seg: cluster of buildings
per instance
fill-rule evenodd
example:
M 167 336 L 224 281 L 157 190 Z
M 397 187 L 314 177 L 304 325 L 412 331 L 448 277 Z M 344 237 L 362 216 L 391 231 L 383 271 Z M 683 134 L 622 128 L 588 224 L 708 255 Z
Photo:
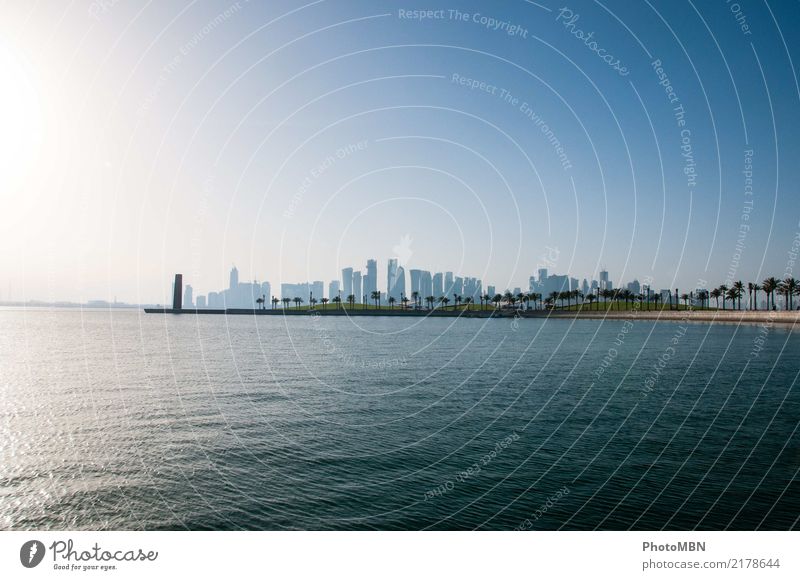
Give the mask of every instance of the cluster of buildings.
M 430 297 L 439 298 L 445 296 L 452 302 L 455 295 L 463 302 L 467 297 L 478 303 L 483 295 L 496 296 L 496 286 L 489 285 L 484 288 L 482 280 L 474 277 L 455 276 L 453 272 L 435 272 L 419 269 L 405 269 L 396 258 L 390 258 L 387 263 L 385 287 L 379 289 L 377 260 L 369 258 L 363 271 L 348 267 L 341 270 L 341 280 L 330 281 L 325 292 L 325 285 L 323 281 L 295 283 L 282 283 L 278 294 L 274 296 L 269 282 L 240 282 L 238 269 L 234 266 L 231 270 L 228 289 L 195 296 L 191 284 L 184 287 L 182 301 L 184 308 L 253 308 L 262 303 L 265 308 L 285 305 L 287 300 L 293 305 L 298 297 L 304 305 L 325 298 L 332 300 L 337 297 L 343 302 L 366 303 L 374 303 L 373 292 L 379 292 L 381 304 L 388 304 L 390 298 L 399 305 L 404 298 L 413 302 L 415 295 L 421 305 Z M 528 291 L 539 293 L 545 298 L 553 292 L 580 291 L 586 296 L 599 290 L 613 290 L 614 286 L 606 270 L 599 271 L 599 279 L 583 280 L 560 274 L 550 274 L 545 267 L 530 277 Z M 634 280 L 625 287 L 636 295 L 648 292 L 648 287 Z M 665 300 L 669 300 L 670 290 L 665 289 L 658 292 Z M 513 289 L 513 294 L 518 295 L 523 291 L 518 287 Z

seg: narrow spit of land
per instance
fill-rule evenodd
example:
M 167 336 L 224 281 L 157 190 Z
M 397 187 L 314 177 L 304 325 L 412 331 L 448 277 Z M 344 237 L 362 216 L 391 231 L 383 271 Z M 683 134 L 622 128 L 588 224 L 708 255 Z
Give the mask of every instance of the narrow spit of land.
M 367 307 L 362 308 L 358 306 L 351 308 L 311 308 L 307 307 L 279 309 L 193 309 L 145 308 L 145 313 L 162 314 L 203 315 L 208 314 L 266 316 L 334 316 L 431 317 L 494 318 L 602 319 L 628 319 L 671 321 L 690 321 L 703 322 L 796 324 L 800 323 L 800 310 L 790 311 L 762 310 L 726 310 L 681 308 L 675 311 L 664 308 L 647 310 L 634 308 L 622 309 L 588 308 L 543 310 L 535 309 L 493 308 L 454 308 L 414 309 Z

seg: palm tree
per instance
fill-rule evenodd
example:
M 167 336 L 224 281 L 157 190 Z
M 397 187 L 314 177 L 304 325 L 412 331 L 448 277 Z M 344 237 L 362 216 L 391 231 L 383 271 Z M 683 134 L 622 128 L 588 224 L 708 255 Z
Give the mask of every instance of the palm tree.
M 591 307 L 596 298 L 595 295 L 590 293 L 587 297 L 586 295 L 586 299 L 589 303 L 589 309 L 591 309 Z
M 707 302 L 709 297 L 709 294 L 707 290 L 700 290 L 698 293 L 698 298 L 700 301 L 700 305 L 701 309 L 707 306 Z
M 263 296 L 256 299 L 256 303 L 259 310 L 263 309 L 263 305 L 265 301 L 264 297 Z
M 533 300 L 534 304 L 534 308 L 537 308 L 537 303 L 541 303 L 542 298 L 542 294 L 540 293 L 535 292 L 531 293 L 531 300 Z
M 473 304 L 473 298 L 469 296 L 468 296 L 464 298 L 464 303 L 466 307 L 466 310 L 469 310 L 469 306 L 472 302 Z
M 557 301 L 558 301 L 559 297 L 559 292 L 555 291 L 553 291 L 548 295 L 548 299 L 552 305 L 554 309 Z
M 488 305 L 492 297 L 487 293 L 486 293 L 482 296 L 483 304 L 486 306 L 484 307 L 488 307 Z
M 293 300 L 296 305 L 296 308 L 299 309 L 300 305 L 305 301 L 300 297 L 295 297 Z
M 288 308 L 291 302 L 291 299 L 289 298 L 283 298 L 282 301 L 284 305 L 284 308 Z
M 735 309 L 736 301 L 736 300 L 738 296 L 738 291 L 733 286 L 726 291 L 727 298 L 731 300 L 733 305 L 733 309 Z M 723 306 L 724 304 L 725 298 L 723 295 Z
M 742 281 L 737 281 L 733 283 L 733 287 L 736 291 L 738 298 L 738 309 L 741 310 L 741 298 L 744 292 L 745 287 Z
M 689 295 L 685 293 L 684 292 L 681 296 L 681 300 L 685 301 L 684 302 L 685 309 L 688 309 L 688 305 Z
M 401 297 L 401 303 L 404 309 L 407 309 L 407 304 L 408 306 L 409 299 L 407 296 L 403 295 Z
M 323 298 L 322 297 L 321 302 L 323 306 L 323 310 L 327 309 L 326 308 L 327 303 L 330 301 L 328 298 Z
M 757 295 L 760 290 L 762 290 L 762 286 L 757 283 L 753 283 L 753 309 L 758 311 Z
M 787 310 L 793 310 L 793 295 L 798 293 L 798 281 L 790 276 L 784 279 L 781 284 L 784 290 L 784 293 L 787 299 Z
M 271 299 L 272 309 L 274 310 L 276 306 L 280 301 L 279 299 L 274 296 Z
M 770 295 L 772 298 L 772 309 L 775 309 L 774 293 L 778 288 L 779 283 L 777 279 L 773 277 L 769 277 L 762 282 L 762 287 L 764 291 L 767 295 L 767 308 L 770 309 Z
M 370 295 L 372 300 L 375 301 L 377 309 L 378 308 L 380 308 L 380 303 L 381 295 L 380 291 L 374 290 L 376 291 L 372 291 Z
M 441 297 L 440 301 L 444 306 L 446 309 L 448 302 L 449 304 L 449 298 L 445 296 L 444 296 L 442 297 Z
M 347 297 L 347 301 L 350 307 L 353 308 L 354 308 L 355 299 L 355 295 L 353 294 L 349 294 Z
M 499 308 L 500 302 L 502 302 L 503 298 L 502 294 L 496 293 L 493 298 L 492 296 L 492 301 L 495 305 L 495 309 Z
M 718 289 L 723 300 L 723 310 L 727 309 L 726 308 L 726 300 L 728 296 L 728 292 L 729 288 L 725 285 L 723 284 L 718 287 Z
M 719 309 L 719 299 L 721 295 L 722 294 L 720 289 L 718 288 L 714 288 L 709 293 L 710 297 L 715 299 L 716 303 L 716 309 Z
M 436 298 L 435 297 L 431 295 L 426 297 L 426 302 L 427 302 L 430 309 L 433 309 L 434 303 L 436 302 Z
M 341 301 L 342 303 L 341 297 L 337 295 L 331 301 L 337 305 L 337 309 L 340 309 L 341 307 Z
M 413 302 L 414 300 L 415 310 L 418 306 L 418 302 L 420 295 L 418 291 L 413 291 L 411 297 L 412 295 Z
M 753 292 L 755 284 L 752 282 L 748 282 L 747 287 L 749 302 L 748 301 L 749 310 L 753 310 Z
M 389 306 L 390 304 L 390 309 L 394 309 L 394 305 L 396 301 L 395 297 L 393 296 L 389 296 L 388 300 Z
M 526 294 L 521 292 L 516 295 L 516 297 L 517 299 L 520 304 L 520 308 L 521 308 L 524 301 L 525 301 L 526 295 Z

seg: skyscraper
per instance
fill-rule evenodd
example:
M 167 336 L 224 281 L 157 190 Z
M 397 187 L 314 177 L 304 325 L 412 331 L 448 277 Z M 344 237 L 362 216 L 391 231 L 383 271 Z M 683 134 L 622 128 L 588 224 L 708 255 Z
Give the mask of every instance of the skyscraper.
M 420 279 L 420 295 L 423 301 L 428 297 L 433 295 L 432 281 L 432 277 L 430 271 L 422 271 Z
M 397 280 L 395 285 L 395 289 L 397 294 L 396 298 L 399 300 L 403 297 L 408 297 L 408 293 L 406 291 L 406 280 L 405 271 L 402 266 L 398 266 L 397 273 Z
M 353 293 L 353 268 L 344 268 L 342 271 L 342 295 L 343 301 L 347 302 L 347 297 Z
M 444 295 L 444 279 L 442 273 L 435 273 L 432 278 L 432 295 L 437 299 Z
M 599 279 L 599 286 L 601 290 L 605 290 L 610 289 L 609 284 L 609 279 L 608 272 L 601 269 Z
M 454 280 L 452 272 L 446 272 L 444 279 L 444 286 L 443 295 L 448 296 L 448 297 L 453 294 L 453 284 Z
M 397 274 L 398 262 L 397 258 L 389 258 L 387 266 L 387 295 L 390 296 L 395 297 L 396 300 L 400 297 L 395 294 L 395 288 L 397 280 Z
M 324 296 L 324 281 L 314 281 L 309 284 L 309 290 L 310 296 L 313 295 L 313 298 L 319 302 Z
M 184 289 L 183 304 L 187 309 L 193 307 L 193 291 L 192 286 L 187 284 Z
M 234 291 L 238 286 L 239 282 L 239 273 L 237 267 L 233 266 L 230 272 L 230 279 L 229 288 Z
M 174 279 L 173 288 L 173 304 L 172 308 L 178 310 L 182 309 L 182 274 L 176 274 Z
M 418 292 L 421 297 L 421 285 L 422 271 L 418 269 L 411 269 L 409 273 L 410 273 L 410 285 L 408 294 L 410 298 L 414 292 Z
M 366 272 L 363 281 L 363 294 L 367 296 L 367 301 L 371 300 L 372 292 L 377 291 L 377 261 L 373 259 L 367 259 Z
M 340 283 L 338 280 L 334 280 L 329 283 L 328 294 L 328 299 L 332 300 L 339 295 L 340 287 Z
M 352 277 L 352 293 L 355 297 L 355 303 L 363 303 L 362 282 L 362 276 L 361 271 L 354 271 Z

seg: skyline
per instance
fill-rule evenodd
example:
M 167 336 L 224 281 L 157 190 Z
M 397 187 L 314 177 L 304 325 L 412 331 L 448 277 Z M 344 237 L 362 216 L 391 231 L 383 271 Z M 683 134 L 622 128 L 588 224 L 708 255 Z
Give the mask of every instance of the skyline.
M 297 4 L 282 0 L 265 6 L 243 1 L 181 7 L 112 5 L 8 7 L 0 53 L 5 70 L 2 144 L 0 301 L 118 299 L 133 303 L 157 303 L 172 272 L 181 271 L 199 287 L 222 288 L 233 262 L 251 279 L 334 280 L 343 266 L 364 262 L 365 245 L 376 255 L 400 255 L 429 271 L 463 271 L 501 287 L 525 287 L 531 270 L 555 248 L 560 272 L 598 272 L 602 266 L 626 280 L 650 277 L 663 287 L 691 287 L 701 280 L 758 279 L 792 268 L 800 234 L 799 168 L 791 160 L 800 148 L 800 138 L 790 129 L 800 122 L 800 91 L 795 71 L 798 29 L 780 23 L 797 21 L 796 5 L 755 6 L 735 15 L 729 5 L 589 3 L 462 3 L 457 10 L 440 1 L 428 4 L 434 14 L 412 13 L 390 1 Z M 619 62 L 612 67 L 598 57 L 600 48 Z M 44 22 L 59 21 L 58 29 L 44 33 Z

